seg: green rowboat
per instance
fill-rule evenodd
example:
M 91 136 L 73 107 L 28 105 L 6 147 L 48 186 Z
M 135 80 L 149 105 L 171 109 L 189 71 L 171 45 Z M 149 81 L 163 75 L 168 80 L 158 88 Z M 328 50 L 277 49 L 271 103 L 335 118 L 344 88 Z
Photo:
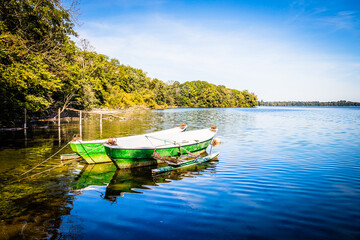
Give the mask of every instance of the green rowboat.
M 200 164 L 211 160 L 215 158 L 219 155 L 219 152 L 217 152 L 204 157 L 199 158 L 187 161 L 183 163 L 177 165 L 169 166 L 164 167 L 156 169 L 152 169 L 152 173 L 155 174 L 157 174 L 171 171 L 183 168 Z
M 87 164 L 91 164 L 104 163 L 111 162 L 111 160 L 106 154 L 104 146 L 105 143 L 108 142 L 108 139 L 85 141 L 75 138 L 70 144 L 72 151 L 82 157 Z M 146 134 L 126 137 L 112 139 L 119 142 L 123 142 L 132 141 L 137 138 L 143 136 L 141 137 L 147 136 L 151 137 L 162 136 L 176 134 L 180 132 L 185 131 L 187 127 L 186 124 L 181 124 L 181 126 L 161 131 L 154 132 Z
M 119 169 L 153 165 L 157 164 L 157 160 L 152 157 L 155 152 L 161 157 L 164 156 L 180 156 L 192 152 L 201 152 L 206 150 L 217 132 L 216 128 L 212 128 L 210 129 L 206 129 L 183 132 L 169 135 L 170 134 L 148 135 L 143 135 L 135 137 L 126 141 L 123 139 L 119 139 L 115 142 L 111 144 L 108 143 L 104 144 L 105 150 L 107 154 Z

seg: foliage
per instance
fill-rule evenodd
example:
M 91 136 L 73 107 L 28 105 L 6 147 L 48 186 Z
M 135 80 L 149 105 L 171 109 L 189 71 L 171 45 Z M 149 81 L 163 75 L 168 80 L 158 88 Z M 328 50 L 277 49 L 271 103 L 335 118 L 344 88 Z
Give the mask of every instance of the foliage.
M 240 91 L 226 88 L 226 87 L 221 85 L 217 86 L 204 81 L 194 81 L 190 82 L 186 82 L 180 85 L 180 105 L 190 107 L 253 107 L 257 105 L 257 98 L 254 94 L 247 91 Z
M 67 47 L 72 44 L 68 37 L 75 34 L 72 28 L 73 24 L 70 19 L 71 10 L 64 7 L 58 0 L 46 1 L 39 1 L 31 0 L 25 1 L 5 0 L 0 2 L 0 100 L 2 104 L 2 113 L 1 120 L 16 118 L 18 114 L 26 108 L 31 112 L 43 110 L 55 103 L 53 98 L 54 92 L 58 91 L 62 86 L 61 73 L 65 71 L 63 66 L 71 55 L 67 55 Z

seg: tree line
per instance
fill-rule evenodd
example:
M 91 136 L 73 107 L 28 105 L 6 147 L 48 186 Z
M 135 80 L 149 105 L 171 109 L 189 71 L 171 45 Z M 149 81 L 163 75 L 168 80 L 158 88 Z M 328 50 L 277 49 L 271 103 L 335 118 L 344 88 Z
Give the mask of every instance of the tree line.
M 257 105 L 257 97 L 252 93 L 227 88 L 221 85 L 217 86 L 204 81 L 196 81 L 181 83 L 176 81 L 164 82 L 156 78 L 152 79 L 143 70 L 122 64 L 117 60 L 96 52 L 91 47 L 88 41 L 82 40 L 77 45 L 72 39 L 78 35 L 74 30 L 76 11 L 76 4 L 59 0 L 29 0 L 25 1 L 9 0 L 2 0 L 0 4 L 0 93 L 1 110 L 0 126 L 11 119 L 15 119 L 21 115 L 25 108 L 31 113 L 42 112 L 54 108 L 60 108 L 64 109 L 69 106 L 80 109 L 87 109 L 107 107 L 112 108 L 125 108 L 133 106 L 143 106 L 151 108 L 178 107 L 253 107 Z
M 360 102 L 344 101 L 346 100 L 334 101 L 325 102 L 315 101 L 274 101 L 266 102 L 262 100 L 258 102 L 259 107 L 260 106 L 335 106 L 333 107 L 340 106 L 360 106 Z

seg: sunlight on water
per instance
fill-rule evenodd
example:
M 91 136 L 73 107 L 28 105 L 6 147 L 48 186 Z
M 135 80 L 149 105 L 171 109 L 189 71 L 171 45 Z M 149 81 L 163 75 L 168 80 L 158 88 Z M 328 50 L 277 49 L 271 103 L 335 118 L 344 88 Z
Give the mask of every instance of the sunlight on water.
M 24 172 L 45 159 L 73 138 L 73 134 L 79 134 L 79 121 L 64 123 L 60 131 L 60 146 L 57 126 L 52 125 L 29 129 L 25 140 L 23 132 L 1 133 L 0 164 L 1 210 L 0 239 L 21 238 L 90 239 L 147 239 L 314 239 L 360 239 L 360 108 L 341 108 L 262 107 L 254 109 L 225 108 L 213 109 L 173 109 L 128 115 L 126 120 L 104 119 L 101 133 L 98 117 L 86 118 L 82 126 L 84 139 L 98 139 L 116 136 L 126 136 L 170 128 L 185 122 L 189 125 L 188 130 L 204 128 L 214 124 L 219 128 L 218 136 L 223 143 L 212 150 L 221 152 L 218 160 L 179 171 L 153 177 L 150 167 L 134 169 L 118 170 L 111 164 L 90 165 L 74 164 L 53 170 L 33 178 L 15 182 Z M 59 164 L 58 156 L 32 172 L 37 173 Z M 70 147 L 64 152 L 71 153 Z

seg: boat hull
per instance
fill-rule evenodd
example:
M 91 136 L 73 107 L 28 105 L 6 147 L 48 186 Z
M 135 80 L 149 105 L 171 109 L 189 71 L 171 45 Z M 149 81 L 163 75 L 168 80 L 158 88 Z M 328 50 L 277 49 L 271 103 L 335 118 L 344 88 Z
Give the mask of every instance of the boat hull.
M 80 156 L 82 157 L 87 164 L 107 163 L 111 162 L 111 160 L 106 154 L 106 152 L 103 143 L 80 143 L 82 144 L 70 142 L 70 145 L 71 149 Z
M 111 161 L 111 160 L 106 153 L 104 146 L 104 144 L 109 140 L 105 139 L 107 140 L 84 141 L 78 140 L 75 141 L 70 143 L 70 146 L 74 153 L 78 154 L 87 164 L 108 163 L 112 162 Z M 147 135 L 151 135 L 156 136 L 159 134 L 174 134 L 186 131 L 187 126 L 180 126 L 182 127 L 171 128 L 173 129 L 164 130 L 147 134 Z M 137 137 L 146 136 L 144 135 L 138 135 L 136 136 L 125 137 L 123 138 L 117 138 L 120 139 L 127 139 Z
M 125 168 L 129 168 L 145 166 L 155 165 L 159 162 L 151 157 L 154 153 L 154 149 L 148 148 L 150 149 L 132 149 L 114 148 L 110 148 L 105 146 L 106 153 L 109 157 L 119 169 Z M 170 147 L 166 148 L 159 148 L 155 151 L 161 156 L 178 156 L 186 154 L 190 152 L 195 153 L 201 152 L 205 151 L 211 142 L 212 138 L 205 141 L 190 145 Z

